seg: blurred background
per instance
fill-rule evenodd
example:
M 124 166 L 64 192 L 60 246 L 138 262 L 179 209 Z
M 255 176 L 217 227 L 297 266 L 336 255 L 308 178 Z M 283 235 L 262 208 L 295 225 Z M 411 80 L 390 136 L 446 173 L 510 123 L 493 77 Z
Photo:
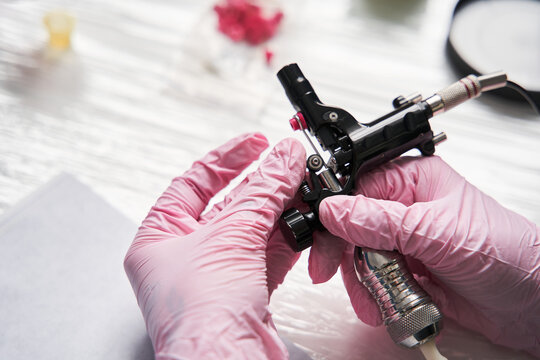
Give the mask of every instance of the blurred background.
M 445 49 L 455 0 L 306 0 L 258 1 L 268 14 L 284 13 L 275 36 L 257 45 L 233 41 L 218 30 L 215 1 L 199 0 L 62 1 L 0 0 L 0 216 L 60 173 L 69 173 L 133 223 L 133 232 L 169 182 L 205 153 L 240 133 L 260 131 L 274 144 L 293 133 L 287 121 L 294 113 L 274 73 L 290 62 L 298 63 L 323 102 L 347 109 L 358 121 L 368 122 L 390 111 L 393 98 L 419 91 L 426 97 L 462 77 L 450 65 Z M 487 95 L 464 104 L 430 121 L 435 132 L 446 131 L 449 140 L 439 146 L 436 152 L 468 180 L 506 206 L 540 224 L 540 120 L 527 105 Z M 372 329 L 357 321 L 338 274 L 328 284 L 312 285 L 307 275 L 307 255 L 305 253 L 282 287 L 274 295 L 271 304 L 278 331 L 315 359 L 422 359 L 419 353 L 398 348 L 390 341 L 383 328 Z M 441 353 L 456 359 L 528 359 L 527 355 L 489 344 L 486 340 L 448 321 L 440 341 Z M 59 12 L 69 17 L 60 20 L 73 27 L 69 46 L 50 44 L 51 13 Z M 132 239 L 127 236 L 108 250 L 119 254 L 118 273 L 122 273 L 121 259 Z M 135 331 L 144 331 L 144 323 L 134 304 L 129 313 L 142 326 Z M 8 326 L 0 330 L 12 340 L 24 337 Z M 0 354 L 11 354 L 13 343 L 0 342 Z M 128 289 L 129 302 L 136 303 Z M 486 71 L 505 70 L 497 66 Z M 535 45 L 524 42 L 523 49 Z M 13 269 L 17 268 L 16 260 L 11 260 Z M 1 243 L 2 247 L 18 245 Z

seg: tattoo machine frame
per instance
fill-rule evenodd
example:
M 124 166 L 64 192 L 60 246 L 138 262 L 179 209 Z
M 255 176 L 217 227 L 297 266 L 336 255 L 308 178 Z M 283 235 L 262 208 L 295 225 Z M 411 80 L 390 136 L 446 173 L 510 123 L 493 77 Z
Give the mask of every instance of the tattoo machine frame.
M 393 159 L 410 150 L 416 148 L 425 156 L 433 155 L 437 144 L 447 139 L 444 133 L 434 135 L 428 120 L 435 115 L 442 113 L 486 91 L 506 86 L 508 76 L 501 72 L 480 76 L 470 75 L 424 99 L 420 94 L 413 94 L 407 97 L 399 96 L 393 102 L 394 111 L 368 123 L 361 123 L 345 110 L 322 103 L 296 63 L 282 68 L 277 74 L 289 100 L 297 112 L 290 122 L 293 129 L 302 131 L 313 148 L 314 154 L 308 157 L 306 165 L 309 175 L 309 181 L 304 181 L 300 188 L 304 201 L 309 207 L 309 211 L 303 213 L 294 208 L 286 210 L 281 217 L 280 225 L 289 242 L 295 251 L 302 251 L 313 244 L 312 232 L 325 230 L 318 218 L 318 208 L 323 199 L 330 196 L 352 194 L 357 176 Z M 384 251 L 356 247 L 354 255 L 354 262 L 358 278 L 370 291 L 380 308 L 382 318 L 390 336 L 395 343 L 411 348 L 422 344 L 434 338 L 440 332 L 442 314 L 407 269 L 404 257 L 396 251 Z M 315 138 L 321 148 L 330 157 L 325 161 L 310 137 Z

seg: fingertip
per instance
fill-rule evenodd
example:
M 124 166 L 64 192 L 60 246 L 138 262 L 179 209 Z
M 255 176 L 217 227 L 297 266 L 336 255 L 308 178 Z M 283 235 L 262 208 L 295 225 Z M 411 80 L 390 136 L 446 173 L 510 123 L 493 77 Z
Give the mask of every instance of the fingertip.
M 295 167 L 300 164 L 302 171 L 304 171 L 306 166 L 305 162 L 306 158 L 306 152 L 304 147 L 298 140 L 289 137 L 282 140 L 276 145 L 275 149 L 277 153 L 284 153 L 289 157 L 294 160 Z
M 332 278 L 335 274 L 340 265 L 343 254 L 347 247 L 348 243 L 339 238 L 336 237 L 327 232 L 322 233 L 318 232 L 315 236 L 313 245 L 310 251 L 308 263 L 308 272 L 313 284 L 317 284 L 326 282 Z
M 383 324 L 381 313 L 380 315 L 380 310 L 374 300 L 368 297 L 367 301 L 362 302 L 357 302 L 355 307 L 353 304 L 353 308 L 357 316 L 361 321 L 370 326 L 375 327 L 379 326 Z M 364 296 L 371 296 L 367 290 L 368 289 L 363 288 L 362 289 L 363 285 L 358 285 L 358 292 L 364 292 L 368 293 Z
M 246 138 L 255 146 L 259 147 L 263 149 L 266 149 L 269 145 L 268 139 L 261 133 L 259 132 L 252 132 L 254 133 L 250 133 L 246 134 Z
M 294 252 L 286 241 L 283 235 L 279 230 L 275 230 L 268 240 L 266 250 L 267 272 L 267 277 L 269 293 L 270 295 L 284 280 L 286 275 L 298 260 L 301 254 Z
M 340 195 L 334 195 L 336 196 L 332 196 L 324 198 L 320 203 L 319 208 L 319 217 L 323 224 L 331 221 L 334 217 L 334 212 L 332 211 L 335 207 L 336 203 L 340 198 L 344 198 L 346 196 Z
M 448 305 L 447 295 L 443 289 L 432 281 L 428 276 L 419 276 L 415 274 L 415 279 L 422 289 L 428 293 L 434 303 L 436 303 L 441 309 L 446 309 Z
M 301 142 L 294 138 L 290 137 L 284 139 L 289 145 L 292 151 L 293 151 L 302 157 L 305 158 L 305 154 L 306 152 L 304 147 Z
M 305 175 L 306 163 L 306 159 L 305 150 L 302 144 L 297 140 L 293 138 L 285 138 L 278 143 L 273 149 L 266 160 L 263 162 L 263 166 L 274 163 L 280 164 L 279 169 L 286 170 L 287 174 L 282 174 L 287 176 L 290 183 L 297 188 Z
M 355 197 L 343 195 L 337 195 L 335 196 L 331 196 L 323 199 L 319 206 L 319 218 L 323 226 L 333 234 L 347 240 L 347 233 L 344 228 L 343 224 L 349 223 L 348 219 L 350 210 L 354 206 L 351 201 L 355 202 Z
M 269 144 L 268 140 L 262 133 L 258 132 L 253 132 L 249 133 L 246 133 L 239 136 L 231 141 L 235 144 L 234 147 L 239 147 L 244 149 L 249 153 L 254 154 L 250 156 L 246 154 L 248 159 L 249 157 L 252 162 L 256 158 L 260 156 L 263 151 L 268 148 Z
M 261 155 L 261 153 L 269 146 L 268 141 L 262 133 L 255 132 L 253 133 L 245 133 L 232 139 L 215 149 L 211 151 L 201 159 L 195 162 L 193 167 L 187 172 L 203 172 L 211 168 L 215 171 L 220 172 L 231 172 L 229 177 L 233 177 L 248 166 Z
M 358 279 L 352 263 L 352 257 L 344 260 L 341 268 L 344 284 L 350 299 L 353 309 L 360 320 L 366 324 L 372 326 L 378 326 L 382 324 L 382 319 L 379 307 L 368 290 Z
M 312 281 L 312 284 L 319 284 L 324 283 L 331 279 L 337 271 L 337 267 L 333 268 L 328 266 L 324 266 L 320 258 L 312 250 L 309 257 L 308 264 L 308 273 Z

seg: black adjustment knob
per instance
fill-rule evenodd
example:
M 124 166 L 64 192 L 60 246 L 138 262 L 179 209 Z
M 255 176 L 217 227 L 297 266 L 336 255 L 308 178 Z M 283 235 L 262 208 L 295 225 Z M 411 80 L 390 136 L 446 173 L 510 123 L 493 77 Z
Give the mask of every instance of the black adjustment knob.
M 280 227 L 287 241 L 295 252 L 299 252 L 309 247 L 313 244 L 312 233 L 314 229 L 313 225 L 315 220 L 315 216 L 313 212 L 309 212 L 304 214 L 294 208 L 292 208 L 285 211 L 281 217 L 280 222 Z

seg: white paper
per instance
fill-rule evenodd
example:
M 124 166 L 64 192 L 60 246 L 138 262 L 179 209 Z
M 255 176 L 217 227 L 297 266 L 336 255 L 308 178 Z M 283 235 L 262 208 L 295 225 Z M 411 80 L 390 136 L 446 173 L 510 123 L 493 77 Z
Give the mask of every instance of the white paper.
M 0 276 L 0 359 L 153 359 L 153 350 L 133 293 L 123 269 L 123 258 L 136 230 L 136 226 L 85 186 L 69 175 L 60 175 L 6 214 L 0 220 L 1 271 Z

